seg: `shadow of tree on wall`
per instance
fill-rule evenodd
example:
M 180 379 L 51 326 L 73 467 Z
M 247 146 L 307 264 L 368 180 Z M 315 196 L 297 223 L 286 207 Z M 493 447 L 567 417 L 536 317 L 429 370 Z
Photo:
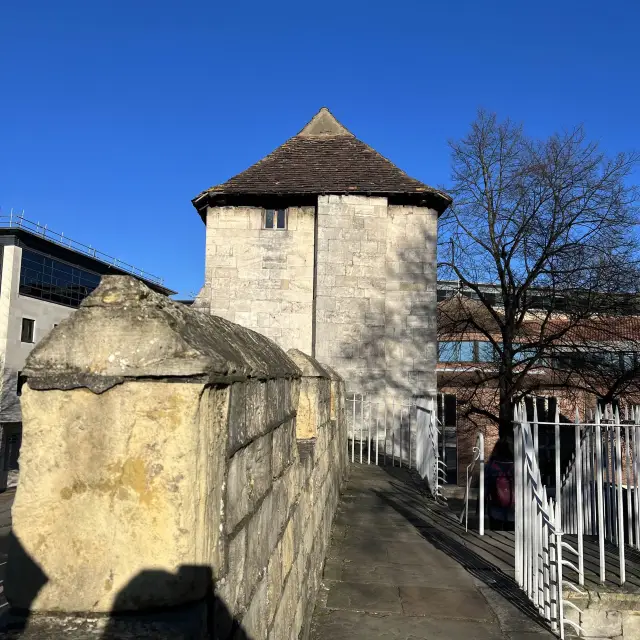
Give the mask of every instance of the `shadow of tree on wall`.
M 349 392 L 358 391 L 374 396 L 386 393 L 399 397 L 424 396 L 425 387 L 434 385 L 433 369 L 437 356 L 435 309 L 436 311 L 436 233 L 425 230 L 407 235 L 402 246 L 387 253 L 385 264 L 386 290 L 378 292 L 357 287 L 354 291 L 355 296 L 361 296 L 373 306 L 378 297 L 384 297 L 384 315 L 368 313 L 354 322 L 354 331 L 340 345 L 339 354 L 334 354 L 335 368 L 345 379 Z M 367 278 L 363 277 L 358 284 L 366 285 Z
M 334 354 L 331 363 L 345 379 L 348 393 L 363 393 L 375 406 L 370 411 L 365 402 L 363 422 L 359 400 L 346 407 L 348 420 L 353 423 L 352 408 L 355 414 L 355 457 L 359 458 L 361 438 L 366 460 L 376 461 L 376 442 L 379 464 L 405 464 L 410 459 L 415 462 L 416 449 L 415 428 L 410 429 L 410 423 L 416 423 L 415 407 L 409 408 L 415 397 L 429 397 L 436 389 L 435 368 L 437 361 L 436 283 L 436 232 L 422 217 L 407 213 L 407 228 L 402 239 L 395 235 L 395 241 L 399 246 L 387 250 L 384 269 L 385 290 L 379 292 L 355 288 L 355 295 L 362 295 L 373 308 L 381 296 L 384 303 L 384 313 L 347 316 L 337 321 L 353 320 L 351 331 L 339 345 L 339 354 Z M 363 276 L 362 283 L 366 284 L 367 278 Z M 372 434 L 368 432 L 372 421 Z
M 11 533 L 7 582 L 9 603 L 18 602 L 20 607 L 11 606 L 0 619 L 0 637 L 10 640 L 21 638 L 65 637 L 76 638 L 100 637 L 104 640 L 130 640 L 134 638 L 189 640 L 252 640 L 230 612 L 223 601 L 216 593 L 211 567 L 197 565 L 184 565 L 179 567 L 177 573 L 151 569 L 141 571 L 117 594 L 112 613 L 103 621 L 98 620 L 101 616 L 89 613 L 86 620 L 80 613 L 75 619 L 66 618 L 68 632 L 62 631 L 64 627 L 55 623 L 55 617 L 32 615 L 30 609 L 40 591 L 49 579 L 42 569 L 24 548 L 17 537 Z M 206 591 L 204 598 L 176 607 L 145 608 L 145 604 L 154 600 L 154 588 L 161 585 L 186 582 L 196 590 L 204 584 Z M 97 628 L 104 630 L 96 635 Z

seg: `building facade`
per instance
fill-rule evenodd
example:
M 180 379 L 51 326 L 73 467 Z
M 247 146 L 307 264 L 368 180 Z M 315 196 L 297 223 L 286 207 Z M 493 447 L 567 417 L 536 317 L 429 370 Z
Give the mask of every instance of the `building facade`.
M 0 220 L 0 491 L 16 484 L 18 471 L 18 454 L 21 442 L 21 419 L 20 400 L 22 381 L 21 372 L 27 357 L 36 344 L 56 326 L 75 311 L 85 297 L 96 288 L 102 275 L 132 274 L 132 269 L 119 267 L 95 250 L 73 242 L 23 218 L 2 216 Z M 161 280 L 135 270 L 140 278 L 152 288 L 166 295 L 174 293 L 162 285 Z
M 409 397 L 434 395 L 436 387 L 435 371 L 437 359 L 436 316 L 436 252 L 437 218 L 452 202 L 447 195 L 412 178 L 353 135 L 324 108 L 298 134 L 246 171 L 198 195 L 192 202 L 206 224 L 205 284 L 196 302 L 202 308 L 275 339 L 284 349 L 297 348 L 334 367 L 345 379 L 349 392 Z
M 535 343 L 541 332 L 540 317 L 546 318 L 545 329 L 548 335 L 558 334 L 558 338 L 548 345 L 524 377 L 519 395 L 525 398 L 529 419 L 533 419 L 534 403 L 540 422 L 554 422 L 557 413 L 561 422 L 573 422 L 576 408 L 584 419 L 599 404 L 619 403 L 636 404 L 640 401 L 640 317 L 637 303 L 620 305 L 618 314 L 595 314 L 582 321 L 568 322 L 561 299 L 556 295 L 550 317 L 543 290 L 532 290 L 530 294 L 539 300 L 532 304 L 516 342 L 526 346 L 517 357 L 525 360 L 536 355 L 528 353 L 526 345 Z M 501 340 L 499 327 L 476 293 L 450 281 L 438 282 L 438 395 L 439 417 L 445 429 L 445 455 L 449 483 L 463 485 L 466 481 L 465 469 L 472 461 L 478 432 L 484 433 L 485 459 L 489 458 L 498 439 L 499 394 L 496 357 L 489 335 L 497 342 Z M 553 487 L 555 440 L 553 426 L 540 425 L 539 463 L 547 487 Z M 496 313 L 502 314 L 501 299 L 498 286 L 487 284 L 478 286 Z M 561 458 L 563 471 L 574 450 L 573 430 L 562 430 Z

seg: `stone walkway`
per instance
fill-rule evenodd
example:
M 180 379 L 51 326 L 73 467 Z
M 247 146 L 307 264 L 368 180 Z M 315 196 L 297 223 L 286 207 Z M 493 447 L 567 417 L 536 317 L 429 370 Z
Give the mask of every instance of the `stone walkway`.
M 544 640 L 554 638 L 540 623 L 525 597 L 508 576 L 460 544 L 443 526 L 441 512 L 422 491 L 417 480 L 404 469 L 353 464 L 350 479 L 342 498 L 335 520 L 332 543 L 326 562 L 322 588 L 312 622 L 311 640 L 365 639 L 388 638 L 394 640 L 508 640 Z M 436 510 L 440 511 L 440 517 L 433 517 Z

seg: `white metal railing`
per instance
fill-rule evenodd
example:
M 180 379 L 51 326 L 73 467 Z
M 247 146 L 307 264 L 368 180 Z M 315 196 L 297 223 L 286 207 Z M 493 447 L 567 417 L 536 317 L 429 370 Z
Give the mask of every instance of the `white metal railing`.
M 416 432 L 417 436 L 416 457 L 416 467 L 420 476 L 426 480 L 433 497 L 443 501 L 447 501 L 442 492 L 442 488 L 446 481 L 446 461 L 440 451 L 444 452 L 444 430 L 438 422 L 434 399 L 419 398 L 417 402 L 416 409 Z
M 580 581 L 584 581 L 583 544 L 584 536 L 597 536 L 599 561 L 599 581 L 605 584 L 607 573 L 607 555 L 605 551 L 605 542 L 616 545 L 618 550 L 618 581 L 621 586 L 626 583 L 626 556 L 625 549 L 627 545 L 640 549 L 640 491 L 639 486 L 640 464 L 640 452 L 637 445 L 640 439 L 640 409 L 636 406 L 630 411 L 626 408 L 623 420 L 618 410 L 609 406 L 602 410 L 598 407 L 591 422 L 581 423 L 577 411 L 574 424 L 575 432 L 575 449 L 566 472 L 563 476 L 561 498 L 563 527 L 566 532 L 577 536 L 580 556 Z
M 432 495 L 443 500 L 442 486 L 446 481 L 446 464 L 441 453 L 443 446 L 442 432 L 438 425 L 434 399 L 430 398 L 421 398 L 411 401 L 405 401 L 392 398 L 373 399 L 364 394 L 353 393 L 346 396 L 346 411 L 348 419 L 348 455 L 353 463 L 397 466 L 416 469 L 422 478 L 426 479 Z
M 398 401 L 394 399 L 388 401 L 371 399 L 368 395 L 354 393 L 347 395 L 346 402 L 348 429 L 349 454 L 352 462 L 410 467 L 413 454 L 412 416 L 415 412 L 415 403 Z
M 551 625 L 552 630 L 564 639 L 565 625 L 572 626 L 578 633 L 582 630 L 579 625 L 564 617 L 564 606 L 570 606 L 581 612 L 572 602 L 563 600 L 563 586 L 580 591 L 576 586 L 563 579 L 563 568 L 567 566 L 578 572 L 578 568 L 564 557 L 565 551 L 578 556 L 578 550 L 562 540 L 561 516 L 560 505 L 547 495 L 547 489 L 543 486 L 534 439 L 524 403 L 515 407 L 514 425 L 515 534 L 515 578 L 539 612 Z M 559 459 L 559 446 L 556 455 Z
M 9 215 L 0 214 L 0 228 L 23 229 L 57 244 L 88 256 L 136 276 L 159 285 L 163 285 L 163 279 L 100 251 L 90 246 L 76 241 L 60 233 L 51 230 L 45 225 L 24 218 L 24 213 L 16 214 L 12 209 Z
M 465 498 L 463 510 L 459 518 L 461 524 L 464 519 L 465 526 L 465 530 L 468 531 L 469 498 L 472 480 L 476 462 L 479 462 L 478 510 L 479 523 L 478 524 L 479 535 L 484 535 L 485 501 L 485 461 L 484 436 L 482 432 L 478 432 L 476 440 L 476 444 L 473 448 L 473 460 L 466 468 L 466 485 Z

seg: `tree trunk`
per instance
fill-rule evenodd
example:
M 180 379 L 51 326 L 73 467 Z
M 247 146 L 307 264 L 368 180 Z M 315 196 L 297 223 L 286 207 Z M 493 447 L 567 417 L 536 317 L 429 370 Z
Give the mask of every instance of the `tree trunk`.
M 499 370 L 499 434 L 500 438 L 513 437 L 513 391 L 514 387 L 513 356 L 513 342 L 511 334 L 507 327 L 503 331 L 503 348 L 502 357 Z M 512 309 L 507 308 L 507 316 Z
M 500 395 L 501 395 L 499 411 L 499 434 L 500 438 L 513 438 L 513 408 L 512 403 L 509 397 L 503 398 L 502 389 Z

